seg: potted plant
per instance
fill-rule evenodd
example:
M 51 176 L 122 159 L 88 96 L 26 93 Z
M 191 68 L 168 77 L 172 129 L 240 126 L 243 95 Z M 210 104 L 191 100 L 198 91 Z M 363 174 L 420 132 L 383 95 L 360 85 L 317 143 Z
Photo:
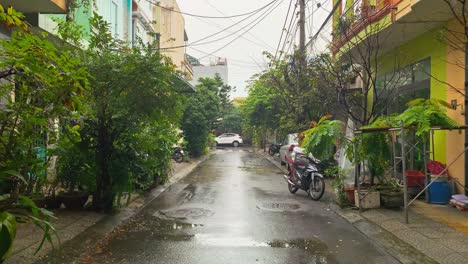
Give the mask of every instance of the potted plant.
M 45 198 L 43 194 L 41 193 L 33 193 L 27 196 L 34 202 L 37 207 L 41 208 L 45 208 Z
M 64 190 L 58 194 L 58 197 L 67 209 L 79 209 L 83 208 L 87 201 L 91 192 L 94 190 L 95 183 L 94 174 L 94 159 L 91 152 L 86 147 L 81 145 L 80 142 L 76 143 L 71 142 L 70 140 L 65 139 L 59 143 L 58 151 L 57 170 L 57 179 L 61 186 Z
M 50 182 L 49 188 L 46 193 L 45 197 L 44 195 L 45 204 L 45 208 L 49 209 L 49 210 L 53 209 L 57 209 L 61 207 L 62 202 L 60 199 L 60 197 L 56 194 L 57 182 L 52 182 L 51 184 Z
M 324 171 L 324 175 L 327 177 L 332 178 L 331 185 L 336 195 L 336 203 L 342 207 L 344 207 L 351 204 L 354 204 L 354 187 L 353 189 L 352 198 L 349 194 L 349 193 L 346 188 L 345 183 L 345 178 L 342 173 L 340 167 L 335 165 L 330 167 Z
M 380 192 L 381 205 L 386 208 L 399 208 L 403 206 L 404 204 L 404 197 L 403 199 L 404 194 L 402 188 L 396 179 L 392 178 L 390 179 L 385 179 L 385 181 L 380 182 L 378 187 L 377 188 Z

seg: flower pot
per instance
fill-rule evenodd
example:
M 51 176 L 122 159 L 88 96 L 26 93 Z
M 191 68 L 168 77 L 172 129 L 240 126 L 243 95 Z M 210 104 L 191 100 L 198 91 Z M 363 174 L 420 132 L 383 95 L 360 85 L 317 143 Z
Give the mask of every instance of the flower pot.
M 33 202 L 34 202 L 37 207 L 41 208 L 45 208 L 46 203 L 45 201 L 45 197 L 41 196 L 36 196 L 31 198 Z
M 57 209 L 61 207 L 62 202 L 60 198 L 61 197 L 55 196 L 46 196 L 45 199 L 45 208 L 48 209 Z
M 355 197 L 355 203 L 356 207 L 357 207 L 365 209 L 370 209 L 379 208 L 380 206 L 380 192 L 378 191 L 361 190 L 361 195 L 360 195 L 362 199 L 360 202 L 359 197 L 359 195 L 357 190 L 356 189 L 354 193 Z
M 355 198 L 354 194 L 355 188 L 353 187 L 346 187 L 345 186 L 344 191 L 346 194 L 348 200 L 350 204 L 355 204 Z
M 385 208 L 399 208 L 403 206 L 404 206 L 404 201 L 403 192 L 401 191 L 381 191 L 380 193 L 381 205 Z
M 89 195 L 83 193 L 75 192 L 73 193 L 67 193 L 59 195 L 60 199 L 67 209 L 73 210 L 82 209 L 86 203 L 88 199 Z

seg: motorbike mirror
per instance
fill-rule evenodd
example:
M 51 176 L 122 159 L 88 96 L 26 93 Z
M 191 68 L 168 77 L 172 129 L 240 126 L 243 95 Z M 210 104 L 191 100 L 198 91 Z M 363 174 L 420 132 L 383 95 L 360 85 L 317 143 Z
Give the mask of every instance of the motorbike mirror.
M 289 151 L 289 152 L 293 152 L 293 151 L 296 146 L 293 144 L 291 146 L 290 144 Z

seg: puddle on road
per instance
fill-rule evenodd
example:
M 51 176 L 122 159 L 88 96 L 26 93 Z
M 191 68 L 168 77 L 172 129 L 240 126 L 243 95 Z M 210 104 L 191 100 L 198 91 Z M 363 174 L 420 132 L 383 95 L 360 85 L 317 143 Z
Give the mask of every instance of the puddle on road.
M 328 251 L 328 247 L 323 243 L 317 240 L 295 239 L 297 240 L 276 240 L 267 243 L 270 247 L 275 248 L 292 248 L 301 249 L 315 254 L 318 253 L 327 253 Z
M 310 254 L 314 258 L 311 260 L 309 260 L 309 263 L 337 263 L 334 256 L 330 254 L 328 247 L 326 244 L 318 240 L 296 239 L 294 240 L 276 240 L 268 243 L 269 246 L 273 248 L 287 248 L 298 249 L 303 250 Z
M 287 249 L 296 249 L 305 251 L 311 258 L 308 258 L 308 263 L 318 263 L 322 264 L 329 263 L 337 263 L 334 256 L 329 254 L 328 246 L 324 243 L 318 240 L 297 239 L 293 240 L 276 240 L 269 242 L 259 242 L 250 237 L 223 237 L 222 235 L 206 234 L 196 234 L 194 237 L 195 241 L 201 245 L 205 246 L 222 247 L 265 247 Z
M 233 237 L 235 236 L 224 237 L 220 235 L 204 234 L 196 234 L 195 237 L 196 241 L 200 244 L 206 246 L 229 247 L 266 247 L 270 246 L 266 243 L 256 241 L 249 237 Z
M 191 219 L 199 219 L 199 218 L 212 216 L 214 213 L 211 211 L 207 209 L 199 208 L 183 208 L 185 209 L 169 210 L 159 211 L 154 214 L 154 216 L 161 218 L 172 219 L 184 220 Z
M 298 204 L 290 203 L 274 202 L 270 202 L 268 203 L 263 203 L 257 206 L 258 209 L 261 209 L 269 211 L 275 211 L 279 212 L 290 211 L 296 211 L 300 209 L 300 205 Z

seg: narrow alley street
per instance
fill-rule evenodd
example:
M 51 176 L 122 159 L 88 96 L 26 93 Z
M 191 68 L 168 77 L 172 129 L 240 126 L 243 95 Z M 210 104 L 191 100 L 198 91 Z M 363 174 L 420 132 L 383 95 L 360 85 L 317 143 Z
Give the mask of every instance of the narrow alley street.
M 233 149 L 218 149 L 210 158 L 183 180 L 171 186 L 123 228 L 111 238 L 91 249 L 89 253 L 82 255 L 80 263 L 280 263 L 397 263 L 394 259 L 375 248 L 362 234 L 340 217 L 328 209 L 323 202 L 315 202 L 309 199 L 305 192 L 299 192 L 295 195 L 290 194 L 278 169 L 253 150 L 245 148 Z

